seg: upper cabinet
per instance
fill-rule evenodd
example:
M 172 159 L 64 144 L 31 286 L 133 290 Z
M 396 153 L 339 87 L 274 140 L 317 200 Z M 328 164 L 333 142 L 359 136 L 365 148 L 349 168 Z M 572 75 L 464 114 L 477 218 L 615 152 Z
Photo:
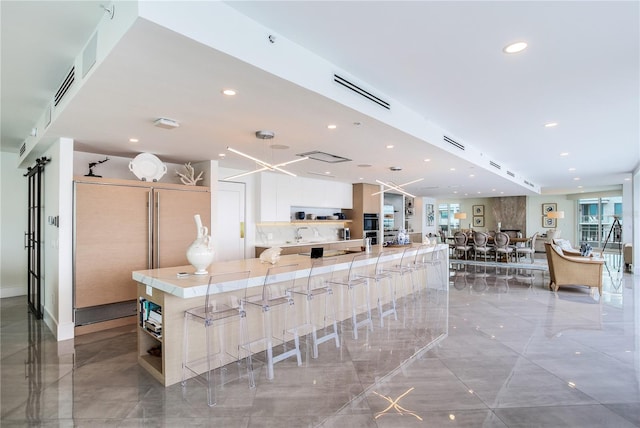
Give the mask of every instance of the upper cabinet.
M 380 186 L 378 185 L 363 183 L 357 183 L 353 185 L 353 191 L 354 209 L 362 213 L 380 213 L 381 209 L 381 199 Z M 376 196 L 375 193 L 379 193 Z
M 352 208 L 352 184 L 322 180 L 318 180 L 273 173 L 261 173 L 258 181 L 259 221 L 290 221 L 290 206 L 300 206 L 324 208 L 347 209 Z

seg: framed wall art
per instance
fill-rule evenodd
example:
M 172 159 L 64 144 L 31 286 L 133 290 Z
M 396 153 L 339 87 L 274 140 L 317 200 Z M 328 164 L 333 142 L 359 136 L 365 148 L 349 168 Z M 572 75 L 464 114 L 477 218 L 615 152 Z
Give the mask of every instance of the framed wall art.
M 473 215 L 476 216 L 484 216 L 484 205 L 473 205 L 472 210 L 473 208 Z
M 484 216 L 474 216 L 473 219 L 473 226 L 476 227 L 484 227 Z
M 434 226 L 435 222 L 435 218 L 434 205 L 432 204 L 426 204 L 425 206 L 426 220 L 426 226 Z
M 542 220 L 542 226 L 545 228 L 555 228 L 556 226 L 556 220 L 555 218 L 551 218 L 543 217 Z
M 545 217 L 549 212 L 556 211 L 557 211 L 557 204 L 555 203 L 543 203 L 542 206 L 542 213 Z

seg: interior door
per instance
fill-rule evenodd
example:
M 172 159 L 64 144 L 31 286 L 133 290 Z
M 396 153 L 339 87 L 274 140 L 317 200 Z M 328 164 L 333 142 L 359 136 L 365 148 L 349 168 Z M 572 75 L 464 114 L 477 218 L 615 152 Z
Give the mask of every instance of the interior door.
M 75 276 L 74 289 L 75 308 L 83 308 L 136 299 L 136 285 L 131 276 L 131 271 L 147 269 L 150 263 L 149 250 L 150 245 L 149 224 L 150 213 L 148 206 L 151 197 L 150 188 L 84 183 L 75 183 L 75 232 L 74 265 Z
M 194 218 L 196 214 L 200 215 L 203 225 L 210 229 L 211 203 L 210 193 L 205 191 L 198 191 L 163 189 L 154 189 L 154 196 L 155 211 L 154 216 L 154 259 L 153 268 L 190 265 L 185 255 L 188 248 L 196 238 L 197 230 Z
M 224 261 L 245 259 L 245 183 L 227 182 L 222 181 L 218 183 L 217 202 L 217 215 L 218 221 L 217 234 L 214 238 L 216 261 Z

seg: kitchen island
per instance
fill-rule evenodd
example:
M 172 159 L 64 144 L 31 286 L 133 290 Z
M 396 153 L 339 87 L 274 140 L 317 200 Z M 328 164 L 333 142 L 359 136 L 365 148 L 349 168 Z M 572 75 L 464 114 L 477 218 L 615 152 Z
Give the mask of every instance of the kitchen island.
M 138 338 L 138 363 L 166 387 L 181 381 L 182 371 L 182 364 L 184 317 L 184 310 L 204 304 L 204 297 L 207 292 L 209 275 L 195 275 L 193 266 L 182 266 L 168 268 L 134 271 L 132 277 L 138 284 L 139 315 Z M 213 291 L 215 298 L 230 301 L 261 293 L 266 273 L 271 265 L 263 263 L 257 258 L 224 262 L 215 262 L 208 267 L 209 274 L 227 273 L 245 271 L 251 272 L 246 288 L 231 284 L 225 284 Z M 309 257 L 296 254 L 281 256 L 277 265 L 297 264 L 295 275 L 296 279 L 308 278 L 312 261 Z M 260 335 L 262 331 L 262 320 L 258 313 L 248 313 L 247 320 L 250 336 Z M 448 278 L 446 261 L 448 247 L 443 244 L 433 247 L 419 247 L 422 252 L 440 251 L 445 259 L 441 265 L 442 273 L 439 278 Z M 353 255 L 330 257 L 335 261 L 332 265 L 333 272 L 348 271 Z M 145 311 L 153 311 L 160 327 L 160 331 L 154 331 L 146 326 L 142 317 L 146 317 Z M 204 333 L 190 330 L 190 343 L 200 344 L 200 348 L 192 351 L 204 353 Z M 395 248 L 390 251 L 385 249 L 384 261 L 397 264 L 402 255 L 402 249 Z M 238 341 L 234 332 L 229 331 L 225 336 L 227 349 L 235 349 Z M 379 247 L 375 247 L 363 263 L 374 264 L 377 260 Z M 339 320 L 346 319 L 349 313 L 339 309 L 338 316 Z M 217 362 L 216 366 L 227 364 L 234 360 Z M 397 287 L 398 298 L 403 291 L 402 287 Z M 189 275 L 183 276 L 183 271 Z

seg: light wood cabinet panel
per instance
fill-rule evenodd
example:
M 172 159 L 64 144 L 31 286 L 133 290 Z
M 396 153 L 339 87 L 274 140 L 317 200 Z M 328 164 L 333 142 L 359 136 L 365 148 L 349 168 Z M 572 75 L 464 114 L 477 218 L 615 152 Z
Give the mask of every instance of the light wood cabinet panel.
M 194 217 L 196 213 L 200 215 L 204 225 L 209 229 L 210 209 L 210 193 L 175 190 L 160 189 L 154 190 L 155 212 L 156 217 L 154 220 L 155 234 L 154 268 L 189 265 L 186 255 L 187 249 L 196 238 L 197 232 Z
M 180 185 L 113 180 L 75 179 L 74 243 L 74 305 L 76 326 L 101 322 L 135 314 L 136 284 L 131 278 L 131 271 L 160 267 L 188 265 L 185 252 L 197 236 L 194 214 L 200 214 L 204 224 L 209 228 L 211 204 L 210 194 L 206 188 L 194 188 Z
M 136 283 L 131 278 L 131 271 L 148 268 L 150 239 L 148 222 L 149 218 L 148 202 L 150 198 L 151 189 L 138 187 L 130 187 L 77 183 L 76 188 L 75 242 L 75 308 L 81 308 L 136 299 Z

